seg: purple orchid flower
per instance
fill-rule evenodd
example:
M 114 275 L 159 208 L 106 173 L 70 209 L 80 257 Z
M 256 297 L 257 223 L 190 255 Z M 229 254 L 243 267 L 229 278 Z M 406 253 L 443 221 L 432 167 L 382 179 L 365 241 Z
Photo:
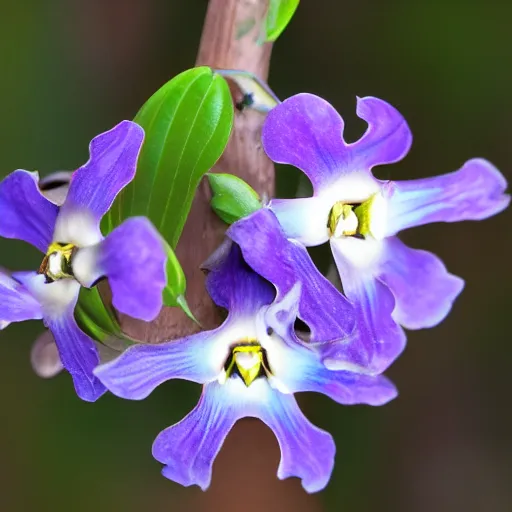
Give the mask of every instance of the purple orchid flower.
M 318 353 L 295 337 L 294 328 L 300 284 L 296 285 L 279 301 L 275 301 L 275 288 L 251 270 L 241 258 L 239 248 L 233 244 L 214 264 L 207 278 L 207 288 L 215 303 L 229 311 L 227 319 L 219 328 L 162 344 L 132 346 L 116 359 L 97 368 L 95 373 L 107 388 L 120 397 L 137 400 L 145 398 L 161 383 L 170 379 L 183 379 L 204 384 L 202 396 L 196 408 L 181 421 L 160 433 L 153 444 L 153 456 L 165 465 L 162 475 L 185 486 L 196 484 L 204 490 L 210 485 L 213 463 L 228 433 L 238 420 L 245 417 L 259 418 L 272 429 L 278 440 L 281 451 L 281 460 L 277 474 L 280 479 L 295 476 L 301 478 L 303 487 L 309 492 L 319 491 L 327 484 L 333 467 L 335 447 L 331 436 L 310 423 L 300 411 L 293 394 L 302 391 L 320 392 L 343 404 L 359 404 L 381 405 L 396 397 L 396 388 L 384 377 L 329 370 L 321 363 Z
M 395 235 L 401 230 L 433 222 L 452 222 L 464 220 L 480 220 L 496 214 L 507 207 L 511 198 L 504 193 L 508 184 L 502 175 L 492 164 L 482 159 L 469 160 L 458 171 L 432 178 L 398 182 L 377 180 L 370 171 L 374 166 L 396 162 L 406 156 L 412 141 L 412 135 L 403 117 L 388 103 L 373 97 L 357 98 L 357 115 L 368 123 L 368 129 L 358 141 L 347 145 L 343 138 L 343 119 L 328 102 L 312 94 L 299 94 L 288 99 L 270 111 L 263 128 L 262 139 L 266 154 L 275 162 L 293 165 L 305 173 L 313 185 L 313 197 L 270 201 L 269 210 L 261 210 L 231 229 L 254 270 L 266 278 L 274 245 L 261 246 L 251 237 L 257 223 L 257 230 L 273 230 L 265 237 L 278 239 L 279 254 L 292 245 L 315 246 L 329 241 L 342 282 L 344 293 L 356 308 L 357 326 L 351 342 L 343 341 L 323 344 L 324 363 L 330 368 L 344 368 L 347 362 L 356 360 L 371 372 L 381 372 L 401 353 L 405 343 L 405 335 L 400 326 L 417 329 L 435 326 L 444 319 L 464 284 L 461 279 L 449 273 L 439 258 L 429 252 L 408 248 Z M 279 289 L 285 279 L 283 271 L 270 279 Z M 287 263 L 294 268 L 304 267 L 301 259 Z M 276 226 L 274 214 L 279 221 L 282 231 Z
M 42 319 L 53 334 L 63 366 L 71 374 L 77 393 L 83 400 L 94 401 L 105 392 L 105 388 L 92 372 L 99 362 L 99 354 L 95 342 L 80 330 L 74 318 L 74 310 L 81 286 L 90 287 L 103 277 L 107 277 L 112 293 L 112 303 L 118 311 L 149 322 L 156 317 L 162 306 L 162 292 L 166 282 L 166 254 L 159 234 L 146 218 L 130 218 L 104 238 L 100 232 L 100 222 L 121 189 L 134 178 L 137 160 L 144 136 L 143 129 L 133 122 L 124 121 L 109 131 L 98 136 L 90 144 L 90 160 L 73 174 L 66 199 L 60 207 L 45 198 L 38 187 L 38 175 L 24 170 L 14 171 L 0 183 L 0 236 L 23 240 L 37 247 L 45 256 L 38 272 L 17 272 L 10 276 L 0 273 L 0 317 L 4 328 L 7 323 L 32 319 Z

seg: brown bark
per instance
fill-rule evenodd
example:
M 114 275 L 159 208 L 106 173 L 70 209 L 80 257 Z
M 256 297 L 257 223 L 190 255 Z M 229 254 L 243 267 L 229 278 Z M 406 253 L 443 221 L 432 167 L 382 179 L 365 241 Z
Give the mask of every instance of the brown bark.
M 267 0 L 211 0 L 208 8 L 196 64 L 225 69 L 240 69 L 251 72 L 267 81 L 272 44 L 257 44 L 259 30 L 267 8 Z M 199 267 L 222 241 L 225 225 L 218 219 L 209 206 L 210 194 L 208 183 L 204 178 L 197 192 L 182 235 L 177 248 L 177 255 L 183 267 L 187 280 L 187 300 L 191 310 L 204 328 L 214 328 L 219 322 L 218 314 L 204 287 L 204 275 Z M 269 196 L 274 192 L 274 168 L 261 147 L 260 136 L 264 115 L 250 110 L 240 112 L 235 109 L 235 120 L 233 132 L 225 152 L 212 171 L 235 174 L 245 180 L 259 193 Z M 156 342 L 186 335 L 199 329 L 179 308 L 164 308 L 159 317 L 149 324 L 132 319 L 124 318 L 122 324 L 125 331 L 136 338 L 149 342 Z

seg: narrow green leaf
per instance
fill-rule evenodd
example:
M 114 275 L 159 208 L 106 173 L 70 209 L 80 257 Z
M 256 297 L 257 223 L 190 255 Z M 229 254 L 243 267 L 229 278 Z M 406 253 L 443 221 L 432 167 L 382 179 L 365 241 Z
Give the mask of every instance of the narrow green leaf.
M 89 289 L 81 287 L 80 292 L 79 299 L 75 308 L 75 318 L 79 326 L 84 332 L 97 341 L 104 343 L 110 336 L 121 336 L 121 329 L 112 311 L 109 311 L 102 301 L 99 291 L 96 287 Z
M 208 174 L 209 183 L 211 187 L 213 195 L 211 201 L 212 208 L 221 219 L 228 224 L 232 224 L 238 220 L 249 215 L 262 207 L 261 200 L 258 194 L 244 181 L 238 177 L 230 174 L 216 174 Z
M 186 280 L 183 270 L 172 248 L 165 242 L 167 254 L 167 264 L 166 268 L 167 276 L 167 284 L 163 291 L 163 302 L 165 306 L 173 307 L 180 306 L 188 316 L 195 321 L 194 317 L 191 313 L 185 298 Z
M 269 6 L 264 23 L 264 31 L 263 42 L 275 41 L 280 35 L 289 23 L 299 4 L 299 0 L 269 0 Z

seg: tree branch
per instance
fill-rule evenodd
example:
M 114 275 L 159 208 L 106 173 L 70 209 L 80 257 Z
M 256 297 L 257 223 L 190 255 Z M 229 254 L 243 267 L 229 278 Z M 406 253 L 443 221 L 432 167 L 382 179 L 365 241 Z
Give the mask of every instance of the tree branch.
M 267 0 L 211 0 L 208 7 L 196 64 L 225 69 L 240 69 L 251 72 L 267 81 L 272 44 L 258 44 L 257 40 L 267 7 Z M 204 178 L 197 192 L 182 235 L 177 248 L 177 255 L 183 267 L 187 280 L 187 298 L 190 308 L 203 327 L 208 329 L 219 325 L 218 313 L 205 289 L 204 282 L 205 276 L 199 267 L 222 241 L 225 225 L 218 219 L 209 206 L 210 194 L 208 183 Z M 235 111 L 234 129 L 225 152 L 213 171 L 234 174 L 245 180 L 260 194 L 270 196 L 274 190 L 274 168 L 272 162 L 265 155 L 260 142 L 260 134 L 264 116 L 251 110 Z M 187 335 L 199 329 L 179 308 L 164 308 L 159 317 L 150 324 L 127 318 L 123 319 L 123 328 L 128 334 L 148 342 L 155 342 Z

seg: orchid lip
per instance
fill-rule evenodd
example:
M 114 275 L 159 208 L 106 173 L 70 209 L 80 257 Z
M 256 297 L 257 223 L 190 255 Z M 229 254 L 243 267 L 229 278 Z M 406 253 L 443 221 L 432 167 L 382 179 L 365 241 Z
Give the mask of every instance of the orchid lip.
M 365 200 L 357 203 L 353 203 L 342 201 L 337 201 L 332 207 L 329 213 L 327 225 L 330 236 L 335 238 L 350 237 L 365 239 L 369 236 L 378 239 L 382 239 L 382 226 L 385 221 L 386 211 L 386 206 L 385 201 L 380 193 L 375 193 Z
M 223 384 L 230 378 L 237 376 L 241 378 L 247 388 L 257 379 L 261 377 L 271 377 L 272 375 L 268 361 L 266 351 L 254 338 L 247 341 L 239 343 L 232 347 L 221 374 L 218 380 Z
M 67 278 L 73 278 L 72 263 L 72 257 L 76 254 L 77 248 L 74 244 L 67 244 L 59 242 L 53 242 L 50 245 L 37 272 L 39 274 L 45 275 L 46 281 L 48 283 Z

